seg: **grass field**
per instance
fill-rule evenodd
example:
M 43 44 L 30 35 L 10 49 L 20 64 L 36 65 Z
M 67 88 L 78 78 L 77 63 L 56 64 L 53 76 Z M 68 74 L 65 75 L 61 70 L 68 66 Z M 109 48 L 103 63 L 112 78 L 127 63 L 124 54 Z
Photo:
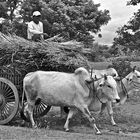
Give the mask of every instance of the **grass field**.
M 0 129 L 0 139 L 4 139 L 5 140 L 9 139 L 20 140 L 42 140 L 46 139 L 51 140 L 72 140 L 70 139 L 77 140 L 92 140 L 90 139 L 97 140 L 140 140 L 140 92 L 138 91 L 132 93 L 127 101 L 124 105 L 114 108 L 114 118 L 117 124 L 117 126 L 112 126 L 106 109 L 103 115 L 104 116 L 100 116 L 99 117 L 98 112 L 92 112 L 92 114 L 95 118 L 97 122 L 97 125 L 103 134 L 100 136 L 95 135 L 92 128 L 91 129 L 90 124 L 85 117 L 83 117 L 79 112 L 70 122 L 70 132 L 64 132 L 63 126 L 65 122 L 65 119 L 60 118 L 60 108 L 53 107 L 49 113 L 43 117 L 35 120 L 38 126 L 38 129 L 34 130 L 31 127 L 30 123 L 26 122 L 23 122 L 21 118 L 18 116 L 15 117 L 14 120 L 5 126 L 1 126 Z M 95 69 L 105 69 L 111 63 L 103 62 L 97 63 L 91 62 L 92 67 Z M 140 62 L 134 62 L 133 61 L 132 66 L 137 65 L 135 66 L 140 67 Z
M 23 123 L 21 119 L 22 118 L 17 117 L 11 122 L 6 126 L 2 126 L 0 129 L 1 129 L 0 139 L 18 139 L 22 140 L 24 139 L 29 140 L 33 139 L 38 140 L 38 139 L 43 140 L 43 139 L 56 140 L 60 139 L 65 140 L 72 140 L 70 139 L 77 140 L 88 140 L 92 139 L 97 140 L 139 140 L 140 138 L 140 92 L 135 92 L 137 93 L 133 93 L 124 105 L 114 108 L 114 118 L 117 124 L 117 126 L 113 126 L 111 125 L 109 117 L 106 109 L 105 111 L 103 115 L 104 116 L 100 116 L 99 117 L 98 112 L 92 112 L 92 114 L 95 118 L 97 123 L 97 125 L 103 134 L 100 136 L 95 135 L 93 130 L 90 126 L 90 124 L 85 117 L 83 117 L 79 112 L 70 122 L 70 132 L 64 132 L 63 126 L 65 122 L 65 119 L 60 118 L 60 109 L 55 107 L 53 107 L 49 113 L 45 116 L 41 118 L 39 118 L 35 120 L 38 126 L 38 129 L 34 130 L 31 127 L 30 123 Z

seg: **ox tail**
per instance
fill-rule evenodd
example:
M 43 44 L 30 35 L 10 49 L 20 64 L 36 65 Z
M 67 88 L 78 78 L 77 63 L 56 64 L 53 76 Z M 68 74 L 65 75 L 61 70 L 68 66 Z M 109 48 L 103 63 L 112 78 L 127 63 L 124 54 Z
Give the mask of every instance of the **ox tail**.
M 22 99 L 21 104 L 20 117 L 24 120 L 28 122 L 29 122 L 29 118 L 28 120 L 27 116 L 25 116 L 24 111 L 25 107 L 24 103 L 25 93 L 24 88 L 23 90 Z

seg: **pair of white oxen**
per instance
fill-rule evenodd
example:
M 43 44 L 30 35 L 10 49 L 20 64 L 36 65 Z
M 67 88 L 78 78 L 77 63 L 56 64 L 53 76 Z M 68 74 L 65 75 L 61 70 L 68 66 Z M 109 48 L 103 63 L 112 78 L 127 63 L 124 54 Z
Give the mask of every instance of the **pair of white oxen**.
M 33 128 L 37 127 L 34 121 L 33 116 L 33 108 L 37 100 L 40 99 L 44 102 L 49 106 L 58 106 L 62 107 L 66 106 L 69 107 L 69 111 L 67 117 L 64 127 L 67 132 L 69 129 L 69 121 L 77 110 L 81 111 L 87 118 L 90 122 L 91 125 L 94 129 L 96 134 L 102 134 L 96 125 L 94 117 L 91 115 L 90 111 L 98 111 L 103 112 L 106 106 L 110 117 L 112 125 L 116 125 L 115 120 L 114 122 L 113 115 L 112 102 L 116 102 L 116 104 L 123 104 L 126 100 L 128 96 L 129 91 L 140 87 L 140 72 L 135 69 L 135 66 L 132 71 L 127 76 L 122 79 L 118 78 L 118 74 L 116 70 L 112 68 L 104 70 L 92 70 L 88 71 L 82 67 L 76 69 L 74 73 L 68 73 L 52 71 L 39 71 L 28 73 L 25 77 L 23 81 L 23 98 L 25 93 L 27 100 L 27 104 L 26 109 L 24 112 L 28 113 Z

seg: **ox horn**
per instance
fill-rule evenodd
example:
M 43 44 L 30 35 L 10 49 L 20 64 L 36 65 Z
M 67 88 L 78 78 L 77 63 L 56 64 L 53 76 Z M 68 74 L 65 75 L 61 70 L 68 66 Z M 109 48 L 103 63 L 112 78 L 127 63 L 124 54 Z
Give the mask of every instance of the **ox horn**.
M 97 80 L 97 76 L 95 74 L 95 80 Z
M 88 72 L 92 72 L 90 74 L 90 80 L 88 79 L 89 80 L 85 80 L 87 84 L 88 83 L 89 84 L 93 82 L 92 74 L 93 68 Z
M 91 68 L 91 77 L 92 79 L 93 68 Z
M 91 68 L 91 74 L 90 76 L 92 83 L 94 80 L 92 76 L 93 72 L 93 68 Z
M 136 66 L 134 66 L 132 70 L 134 72 L 136 68 Z

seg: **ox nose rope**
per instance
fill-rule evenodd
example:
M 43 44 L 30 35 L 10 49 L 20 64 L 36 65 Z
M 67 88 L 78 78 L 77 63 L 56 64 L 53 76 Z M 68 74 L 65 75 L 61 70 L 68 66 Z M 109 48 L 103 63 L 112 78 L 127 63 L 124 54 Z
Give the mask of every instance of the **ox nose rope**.
M 103 103 L 100 99 L 97 94 L 97 91 L 96 94 L 95 94 L 100 103 L 103 104 Z
M 94 96 L 98 99 L 100 103 L 103 103 L 100 99 L 97 94 L 97 90 L 95 88 L 94 84 L 95 80 L 93 78 L 93 89 L 87 85 L 88 89 L 89 87 L 90 93 L 92 91 L 96 94 Z M 97 81 L 97 80 L 96 79 L 96 81 Z
M 123 82 L 122 81 L 122 77 L 120 81 L 121 81 L 121 86 L 123 90 L 127 97 L 128 99 L 129 97 L 128 92 Z
M 136 87 L 140 89 L 140 83 L 132 80 L 132 82 L 135 88 Z M 139 85 L 139 86 L 138 87 L 138 85 Z
M 98 99 L 101 104 L 103 104 L 103 103 L 100 99 L 97 94 L 97 91 L 95 87 L 94 82 L 100 80 L 102 78 L 97 79 L 96 74 L 95 76 L 95 80 L 92 76 L 93 68 L 91 70 L 91 77 L 90 75 L 91 80 L 93 83 L 93 88 L 92 90 L 91 86 L 88 86 L 87 82 L 86 82 L 88 89 L 89 87 L 90 93 L 93 89 L 93 91 L 94 93 L 95 91 L 95 97 Z
M 140 89 L 140 86 L 137 86 L 140 85 L 140 83 L 133 80 L 131 80 L 132 85 L 133 84 L 133 86 Z M 127 93 L 127 97 L 130 97 L 128 96 L 128 93 L 125 86 L 124 86 L 124 83 L 123 85 L 125 90 L 126 90 Z M 125 78 L 128 81 L 129 79 Z M 123 83 L 123 82 L 122 82 Z

